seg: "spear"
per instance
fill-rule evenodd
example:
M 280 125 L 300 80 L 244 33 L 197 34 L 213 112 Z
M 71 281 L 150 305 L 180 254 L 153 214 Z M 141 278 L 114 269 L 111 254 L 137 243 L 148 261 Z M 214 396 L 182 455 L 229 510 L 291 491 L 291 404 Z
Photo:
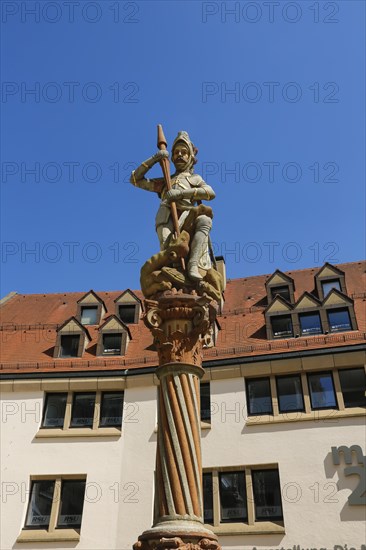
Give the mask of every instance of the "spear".
M 171 190 L 172 188 L 170 176 L 170 163 L 168 158 L 163 158 L 160 162 L 164 177 L 167 191 Z M 177 210 L 175 202 L 171 202 L 170 207 L 174 230 L 177 238 L 180 234 L 178 215 Z M 167 150 L 167 142 L 163 130 L 161 123 L 157 127 L 158 134 L 157 139 L 157 146 L 159 150 Z M 184 258 L 181 258 L 181 262 L 183 270 L 185 269 L 185 265 Z

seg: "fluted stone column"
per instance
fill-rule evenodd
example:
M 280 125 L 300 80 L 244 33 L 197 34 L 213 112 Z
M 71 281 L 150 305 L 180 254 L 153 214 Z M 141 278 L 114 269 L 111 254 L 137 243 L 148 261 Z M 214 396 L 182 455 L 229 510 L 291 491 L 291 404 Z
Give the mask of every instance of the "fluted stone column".
M 204 373 L 202 366 L 202 346 L 216 315 L 216 303 L 205 297 L 172 291 L 164 293 L 157 301 L 145 301 L 146 310 L 145 321 L 152 333 L 159 356 L 159 366 L 156 372 L 160 382 L 158 394 L 158 437 L 156 463 L 154 522 L 153 526 L 142 534 L 134 546 L 134 550 L 160 550 L 176 548 L 182 550 L 219 549 L 217 537 L 203 525 L 202 467 L 201 456 L 200 403 L 200 379 Z

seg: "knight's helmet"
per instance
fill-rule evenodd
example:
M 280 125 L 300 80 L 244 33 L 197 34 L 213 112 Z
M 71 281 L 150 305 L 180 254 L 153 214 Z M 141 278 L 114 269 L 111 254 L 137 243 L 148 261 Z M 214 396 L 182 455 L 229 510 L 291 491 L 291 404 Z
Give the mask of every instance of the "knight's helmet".
M 185 166 L 185 170 L 191 170 L 196 162 L 197 162 L 195 156 L 196 155 L 198 151 L 197 149 L 191 141 L 187 132 L 185 131 L 179 131 L 177 136 L 174 141 L 172 145 L 172 153 L 174 149 L 178 142 L 183 142 L 188 148 L 190 153 L 190 157 L 188 161 L 187 166 Z

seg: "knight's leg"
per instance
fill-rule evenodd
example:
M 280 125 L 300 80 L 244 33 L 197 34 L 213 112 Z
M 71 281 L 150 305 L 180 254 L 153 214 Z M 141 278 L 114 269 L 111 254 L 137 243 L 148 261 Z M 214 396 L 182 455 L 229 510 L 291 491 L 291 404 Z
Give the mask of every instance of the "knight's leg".
M 170 221 L 166 224 L 158 225 L 156 229 L 160 244 L 160 250 L 164 250 L 166 248 L 166 244 L 173 231 L 173 229 L 171 221 L 169 220 Z
M 188 264 L 188 275 L 190 279 L 198 281 L 203 279 L 198 270 L 199 261 L 201 257 L 207 249 L 208 243 L 208 236 L 212 226 L 212 222 L 211 218 L 205 215 L 201 215 L 197 217 L 195 224 L 195 233 L 191 244 L 189 261 Z

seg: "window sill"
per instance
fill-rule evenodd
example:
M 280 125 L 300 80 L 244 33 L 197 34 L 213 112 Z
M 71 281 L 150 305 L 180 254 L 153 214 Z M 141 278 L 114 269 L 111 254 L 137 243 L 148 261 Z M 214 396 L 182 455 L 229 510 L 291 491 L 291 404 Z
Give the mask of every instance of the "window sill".
M 21 532 L 16 541 L 17 543 L 34 542 L 49 542 L 72 541 L 80 541 L 80 534 L 77 530 L 71 529 L 62 529 L 51 532 L 44 530 L 28 530 L 24 529 Z
M 271 522 L 258 522 L 252 525 L 241 523 L 232 523 L 222 524 L 218 526 L 213 526 L 209 524 L 205 524 L 206 528 L 211 530 L 214 534 L 223 536 L 232 535 L 272 534 L 285 534 L 285 528 L 283 522 Z
M 272 416 L 273 415 L 266 415 L 254 417 L 248 417 L 246 421 L 246 426 L 251 426 L 261 424 L 268 424 L 290 422 L 311 421 L 317 421 L 322 420 L 331 422 L 337 419 L 350 417 L 365 416 L 366 410 L 361 407 L 354 407 L 356 408 L 342 410 L 334 409 L 318 410 L 314 410 L 310 412 L 302 412 L 284 413 Z
M 84 428 L 62 429 L 56 428 L 44 429 L 40 429 L 35 436 L 36 439 L 50 438 L 54 438 L 87 437 L 121 437 L 121 429 L 111 427 L 109 428 L 97 428 L 99 429 Z

